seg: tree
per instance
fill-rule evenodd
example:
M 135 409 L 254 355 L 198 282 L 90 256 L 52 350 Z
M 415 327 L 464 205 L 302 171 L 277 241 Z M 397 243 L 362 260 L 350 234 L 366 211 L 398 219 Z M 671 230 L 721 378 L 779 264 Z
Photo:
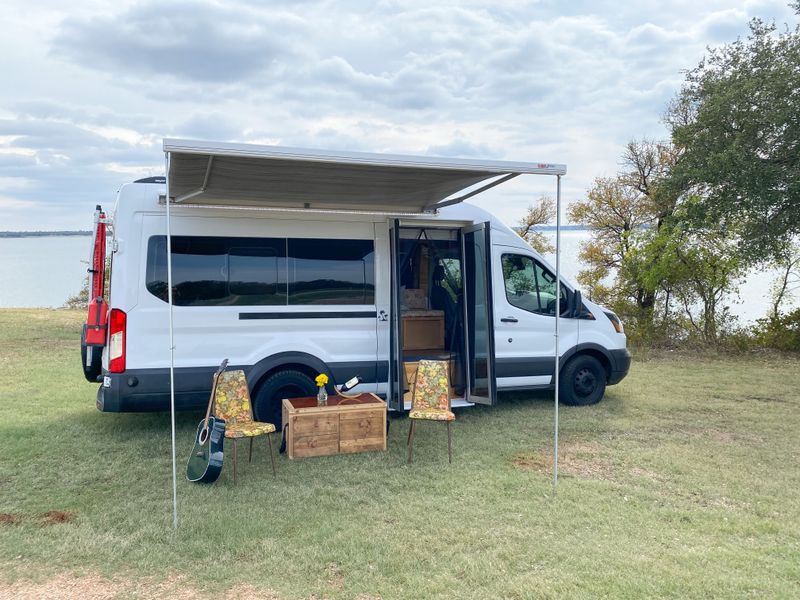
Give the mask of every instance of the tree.
M 709 51 L 707 57 L 687 74 L 685 85 L 668 110 L 666 120 L 672 131 L 672 140 L 680 155 L 670 176 L 672 188 L 684 193 L 691 192 L 703 199 L 688 216 L 695 223 L 721 223 L 724 228 L 737 231 L 747 251 L 746 257 L 753 262 L 776 256 L 800 230 L 800 75 L 800 26 L 779 31 L 775 25 L 753 19 L 748 37 Z M 800 14 L 800 1 L 792 4 Z
M 556 215 L 556 207 L 554 199 L 543 195 L 539 200 L 530 206 L 525 216 L 520 220 L 518 229 L 520 236 L 528 242 L 535 250 L 541 254 L 545 254 L 554 252 L 555 248 L 543 233 L 535 229 L 537 226 L 546 224 L 552 221 Z
M 717 343 L 728 316 L 723 304 L 724 296 L 732 290 L 741 267 L 733 235 L 717 225 L 691 226 L 687 217 L 702 199 L 693 195 L 683 194 L 670 185 L 671 172 L 680 156 L 680 150 L 670 144 L 647 140 L 629 142 L 622 156 L 623 168 L 615 178 L 597 178 L 584 200 L 573 204 L 570 209 L 570 219 L 588 226 L 593 234 L 582 246 L 580 258 L 589 267 L 580 273 L 578 281 L 586 287 L 591 298 L 612 308 L 629 323 L 629 331 L 641 340 L 650 342 L 673 337 L 678 327 L 684 335 L 691 335 L 709 343 Z M 676 312 L 671 305 L 676 300 L 681 312 Z
M 592 230 L 592 238 L 582 246 L 580 258 L 589 268 L 580 273 L 578 281 L 587 288 L 590 297 L 623 310 L 622 305 L 630 303 L 629 313 L 636 312 L 636 319 L 651 320 L 658 288 L 649 286 L 643 277 L 653 259 L 641 251 L 651 230 L 658 231 L 672 214 L 677 206 L 677 197 L 664 183 L 675 161 L 676 151 L 670 144 L 645 139 L 631 141 L 626 146 L 622 159 L 622 169 L 616 177 L 596 179 L 585 200 L 572 204 L 569 214 L 572 221 L 584 224 Z M 616 276 L 614 286 L 608 286 L 603 283 L 612 275 Z
M 778 258 L 773 264 L 779 271 L 779 275 L 772 287 L 772 303 L 769 317 L 774 319 L 779 317 L 781 312 L 781 306 L 784 302 L 792 299 L 796 291 L 800 290 L 800 246 L 795 244 L 790 246 L 783 255 Z
M 636 230 L 649 220 L 649 216 L 644 212 L 639 193 L 635 190 L 622 184 L 618 178 L 596 178 L 585 200 L 573 203 L 570 207 L 568 216 L 571 221 L 585 225 L 592 231 L 591 239 L 583 244 L 578 258 L 590 268 L 579 274 L 578 281 L 587 287 L 590 297 L 601 302 L 613 303 L 614 289 L 604 285 L 603 281 L 618 271 L 630 254 Z
M 652 258 L 650 268 L 642 275 L 643 285 L 656 289 L 660 288 L 665 291 L 664 322 L 668 323 L 673 318 L 668 305 L 669 298 L 674 298 L 680 306 L 682 319 L 686 321 L 685 329 L 705 343 L 714 344 L 719 342 L 721 330 L 728 324 L 729 316 L 723 302 L 726 295 L 732 291 L 739 276 L 743 273 L 742 262 L 736 248 L 736 240 L 718 228 L 688 228 L 679 218 L 665 226 L 653 235 L 651 240 L 645 245 L 643 253 Z

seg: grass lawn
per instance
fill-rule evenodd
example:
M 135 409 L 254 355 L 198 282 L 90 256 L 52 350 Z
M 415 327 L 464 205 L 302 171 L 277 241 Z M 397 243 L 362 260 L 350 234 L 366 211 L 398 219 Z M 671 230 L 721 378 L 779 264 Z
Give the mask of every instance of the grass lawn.
M 178 414 L 179 531 L 171 531 L 170 421 L 167 414 L 101 414 L 94 407 L 95 387 L 82 379 L 78 343 L 82 312 L 2 309 L 0 325 L 0 597 L 120 597 L 413 598 L 485 598 L 800 597 L 800 361 L 788 358 L 661 356 L 635 363 L 630 376 L 594 408 L 561 407 L 561 478 L 555 495 L 550 476 L 553 404 L 549 396 L 504 396 L 499 407 L 462 409 L 454 426 L 454 464 L 448 467 L 445 427 L 424 423 L 417 429 L 414 465 L 405 465 L 406 420 L 393 420 L 387 452 L 290 461 L 281 455 L 274 480 L 263 439 L 251 466 L 243 461 L 238 486 L 233 487 L 229 467 L 214 486 L 193 485 L 182 477 L 200 412 Z

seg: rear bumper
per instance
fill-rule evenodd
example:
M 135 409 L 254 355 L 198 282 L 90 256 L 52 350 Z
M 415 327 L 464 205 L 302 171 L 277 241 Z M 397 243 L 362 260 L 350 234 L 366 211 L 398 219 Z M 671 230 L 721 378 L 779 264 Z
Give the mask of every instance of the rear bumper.
M 149 412 L 170 410 L 169 369 L 138 369 L 119 374 L 103 372 L 103 382 L 97 391 L 96 408 L 102 412 Z M 203 408 L 208 404 L 213 374 L 216 369 L 212 367 L 181 369 L 175 371 L 175 404 L 176 410 Z
M 628 348 L 609 350 L 610 358 L 611 368 L 607 383 L 609 385 L 617 384 L 625 378 L 630 370 L 631 360 L 631 355 Z

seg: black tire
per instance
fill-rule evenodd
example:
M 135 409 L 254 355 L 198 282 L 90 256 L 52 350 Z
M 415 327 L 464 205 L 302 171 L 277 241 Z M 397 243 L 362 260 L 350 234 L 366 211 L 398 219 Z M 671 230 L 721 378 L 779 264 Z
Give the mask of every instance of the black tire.
M 316 384 L 310 377 L 303 373 L 295 370 L 284 370 L 272 374 L 259 385 L 253 396 L 253 407 L 256 420 L 273 423 L 280 433 L 282 426 L 282 414 L 281 405 L 282 399 L 295 397 L 314 396 L 317 392 Z
M 561 376 L 559 392 L 559 400 L 566 405 L 579 406 L 586 406 L 598 403 L 604 396 L 607 378 L 607 372 L 601 363 L 594 357 L 587 355 L 578 355 L 567 362 L 561 372 Z
M 97 383 L 102 371 L 102 352 L 103 348 L 98 346 L 88 346 L 85 342 L 85 328 L 81 334 L 81 356 L 83 373 L 88 382 Z M 87 355 L 92 358 L 87 366 Z

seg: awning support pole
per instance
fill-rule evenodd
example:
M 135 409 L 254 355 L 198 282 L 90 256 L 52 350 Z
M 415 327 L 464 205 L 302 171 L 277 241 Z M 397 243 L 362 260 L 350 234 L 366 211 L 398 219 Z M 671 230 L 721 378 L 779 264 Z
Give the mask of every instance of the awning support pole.
M 427 211 L 440 208 L 459 203 L 469 198 L 479 194 L 519 175 L 519 173 L 512 173 L 504 176 L 466 194 L 447 200 L 425 206 L 423 210 Z
M 556 207 L 557 211 L 556 218 L 556 301 L 555 332 L 554 383 L 555 392 L 554 407 L 554 445 L 553 468 L 553 480 L 554 492 L 557 488 L 558 480 L 558 443 L 559 421 L 559 391 L 560 369 L 559 334 L 559 326 L 561 307 L 560 296 L 561 292 L 560 261 L 561 192 L 561 175 L 557 175 Z
M 177 529 L 178 522 L 177 505 L 176 446 L 176 427 L 175 404 L 174 375 L 174 341 L 173 308 L 172 264 L 171 245 L 170 198 L 169 182 L 170 178 L 170 153 L 166 151 L 165 157 L 166 191 L 166 233 L 168 300 L 169 343 L 170 365 L 169 369 L 170 381 L 170 404 L 171 426 L 172 470 L 173 529 Z

